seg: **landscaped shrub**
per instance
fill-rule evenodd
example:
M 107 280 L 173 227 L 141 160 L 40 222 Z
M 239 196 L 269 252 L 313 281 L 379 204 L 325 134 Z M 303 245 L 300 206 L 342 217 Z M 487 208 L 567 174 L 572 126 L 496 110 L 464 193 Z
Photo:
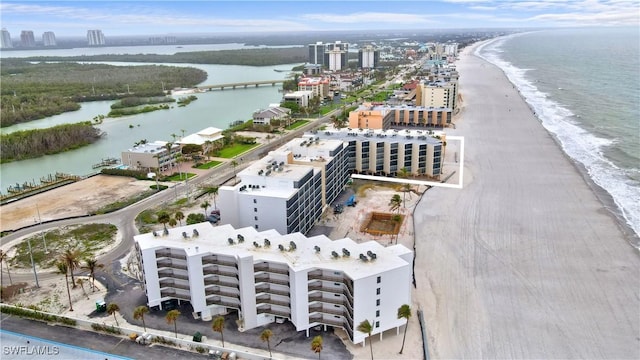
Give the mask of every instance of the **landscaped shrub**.
M 119 169 L 115 168 L 106 168 L 101 170 L 101 173 L 107 175 L 123 176 L 127 177 L 131 177 L 135 178 L 139 180 L 149 180 L 147 176 L 147 172 L 142 170 Z

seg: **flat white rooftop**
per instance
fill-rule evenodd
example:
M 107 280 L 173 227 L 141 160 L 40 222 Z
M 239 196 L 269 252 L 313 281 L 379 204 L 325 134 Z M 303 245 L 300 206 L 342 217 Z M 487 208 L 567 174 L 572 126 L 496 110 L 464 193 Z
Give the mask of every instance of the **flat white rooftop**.
M 188 256 L 211 253 L 236 257 L 252 256 L 255 262 L 263 261 L 286 264 L 296 271 L 314 268 L 341 271 L 354 280 L 376 275 L 392 269 L 407 266 L 407 261 L 400 257 L 413 253 L 401 244 L 385 247 L 374 241 L 357 243 L 348 238 L 332 240 L 323 235 L 308 238 L 300 233 L 281 235 L 276 230 L 258 231 L 251 227 L 235 229 L 230 225 L 215 226 L 206 222 L 169 229 L 169 234 L 163 236 L 161 232 L 141 234 L 134 237 L 141 250 L 169 248 L 184 249 Z M 245 239 L 239 243 L 238 233 Z M 270 246 L 265 246 L 265 238 L 270 242 Z M 194 228 L 199 236 L 194 236 Z M 295 249 L 292 248 L 292 241 L 295 245 Z

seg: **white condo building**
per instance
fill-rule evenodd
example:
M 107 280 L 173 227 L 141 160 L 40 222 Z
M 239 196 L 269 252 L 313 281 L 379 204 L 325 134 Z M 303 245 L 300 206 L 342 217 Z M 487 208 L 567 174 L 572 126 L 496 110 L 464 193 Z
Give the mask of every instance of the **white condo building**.
M 87 33 L 88 46 L 96 46 L 105 45 L 105 40 L 103 32 L 100 30 L 88 30 Z
M 2 28 L 0 42 L 1 40 L 0 48 L 6 49 L 7 48 L 13 48 L 13 44 L 10 33 L 6 28 Z
M 250 226 L 258 230 L 273 229 L 284 234 L 298 232 L 306 233 L 314 226 L 327 205 L 332 203 L 341 192 L 349 179 L 350 173 L 347 167 L 346 148 L 341 140 L 322 140 L 318 137 L 307 137 L 294 139 L 237 174 L 241 181 L 234 186 L 220 186 L 218 204 L 224 211 L 220 221 L 238 228 Z
M 405 320 L 397 318 L 397 309 L 404 304 L 410 304 L 413 252 L 401 245 L 385 247 L 374 241 L 357 243 L 348 238 L 333 241 L 323 235 L 308 238 L 299 233 L 283 235 L 274 230 L 259 231 L 251 227 L 236 229 L 229 225 L 214 226 L 209 223 L 201 223 L 170 229 L 163 233 L 148 233 L 134 236 L 136 250 L 143 272 L 148 306 L 161 308 L 166 301 L 188 301 L 193 308 L 194 314 L 205 321 L 210 321 L 214 315 L 238 311 L 240 332 L 285 319 L 291 321 L 300 332 L 321 325 L 342 328 L 353 343 L 363 342 L 368 335 L 356 330 L 358 324 L 367 319 L 373 326 L 372 336 L 405 325 Z
M 358 67 L 362 69 L 370 68 L 377 68 L 379 61 L 380 52 L 370 45 L 368 45 L 358 50 Z

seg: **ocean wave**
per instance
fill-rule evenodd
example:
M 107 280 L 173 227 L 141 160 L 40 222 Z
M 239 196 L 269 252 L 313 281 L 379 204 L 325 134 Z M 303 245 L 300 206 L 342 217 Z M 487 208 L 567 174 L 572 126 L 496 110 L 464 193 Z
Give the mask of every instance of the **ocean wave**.
M 614 144 L 614 140 L 598 137 L 582 128 L 578 124 L 575 120 L 575 116 L 568 108 L 549 98 L 549 95 L 541 91 L 535 86 L 534 81 L 527 79 L 526 74 L 531 69 L 521 69 L 502 59 L 500 55 L 503 51 L 500 47 L 508 40 L 525 34 L 521 33 L 501 37 L 487 42 L 477 47 L 473 54 L 499 67 L 517 89 L 541 122 L 544 127 L 558 139 L 564 152 L 572 158 L 582 164 L 593 181 L 610 194 L 627 223 L 636 234 L 640 235 L 640 188 L 636 182 L 629 178 L 629 169 L 620 168 L 603 155 L 603 149 Z

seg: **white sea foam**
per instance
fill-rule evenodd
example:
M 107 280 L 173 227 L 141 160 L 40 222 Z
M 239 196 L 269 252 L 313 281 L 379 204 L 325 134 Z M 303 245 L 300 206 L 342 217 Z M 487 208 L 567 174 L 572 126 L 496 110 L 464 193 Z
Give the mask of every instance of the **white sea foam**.
M 628 177 L 629 169 L 621 169 L 603 155 L 603 148 L 612 145 L 614 141 L 596 136 L 580 127 L 573 121 L 574 115 L 570 110 L 548 97 L 548 94 L 541 92 L 526 75 L 529 69 L 520 69 L 503 60 L 499 55 L 504 52 L 500 47 L 508 39 L 524 34 L 516 34 L 497 38 L 478 47 L 474 54 L 499 67 L 511 82 L 519 89 L 520 93 L 538 117 L 545 128 L 556 136 L 565 152 L 573 159 L 581 163 L 586 169 L 592 180 L 610 194 L 627 223 L 640 236 L 640 188 Z

